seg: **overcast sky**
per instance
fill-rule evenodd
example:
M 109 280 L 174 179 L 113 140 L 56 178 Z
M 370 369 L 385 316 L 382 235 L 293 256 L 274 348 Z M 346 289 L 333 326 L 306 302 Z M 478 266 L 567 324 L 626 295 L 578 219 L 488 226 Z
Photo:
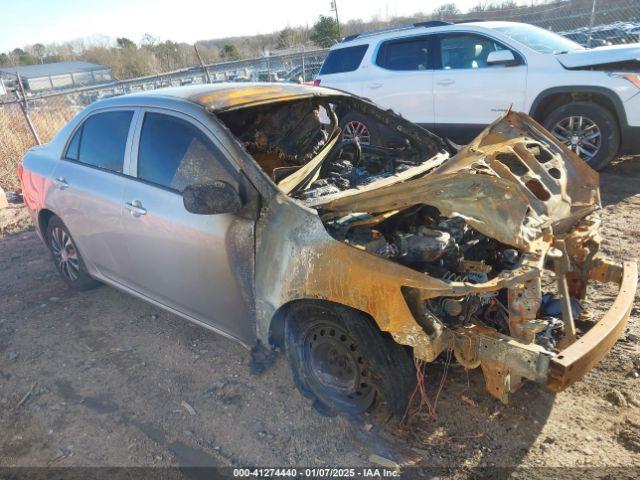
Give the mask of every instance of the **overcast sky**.
M 330 15 L 330 0 L 90 0 L 0 0 L 0 52 L 36 43 L 60 42 L 102 34 L 115 38 L 125 36 L 139 43 L 144 32 L 165 39 L 192 43 L 197 40 L 261 33 L 270 33 L 288 26 L 311 25 L 320 14 Z M 340 22 L 359 18 L 367 20 L 375 16 L 383 18 L 418 12 L 429 13 L 448 0 L 337 0 Z M 456 0 L 458 6 L 463 12 L 481 0 Z

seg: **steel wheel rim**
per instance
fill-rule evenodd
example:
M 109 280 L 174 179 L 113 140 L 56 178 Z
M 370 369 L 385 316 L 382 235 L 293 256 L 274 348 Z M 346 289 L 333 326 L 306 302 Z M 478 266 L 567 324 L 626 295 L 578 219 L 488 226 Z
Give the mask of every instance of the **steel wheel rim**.
M 361 144 L 369 145 L 371 141 L 370 133 L 367 126 L 363 123 L 355 120 L 347 123 L 344 127 L 343 135 L 342 136 L 343 140 L 353 140 L 357 139 Z
M 51 232 L 50 245 L 58 268 L 64 277 L 72 281 L 77 280 L 79 275 L 79 258 L 75 247 L 69 235 L 62 228 L 54 227 Z
M 592 120 L 584 116 L 570 116 L 563 119 L 556 123 L 552 130 L 554 136 L 588 163 L 597 155 L 601 148 L 602 144 L 602 134 L 597 124 Z
M 305 367 L 310 377 L 312 378 L 329 392 L 332 399 L 340 403 L 346 404 L 358 411 L 363 412 L 372 404 L 375 394 L 375 390 L 369 378 L 365 362 L 355 342 L 346 331 L 333 325 L 321 323 L 313 326 L 305 335 L 304 346 Z

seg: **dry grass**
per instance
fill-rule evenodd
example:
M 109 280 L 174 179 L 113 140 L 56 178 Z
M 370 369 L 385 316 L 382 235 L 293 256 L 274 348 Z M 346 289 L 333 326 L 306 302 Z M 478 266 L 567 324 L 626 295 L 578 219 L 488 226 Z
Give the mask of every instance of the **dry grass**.
M 19 105 L 15 104 L 0 105 L 0 187 L 6 190 L 14 190 L 19 188 L 19 180 L 17 176 L 16 169 L 28 149 L 36 144 Z M 62 127 L 77 113 L 78 109 L 73 107 L 65 97 L 53 97 L 39 101 L 29 107 L 30 117 L 42 143 L 49 142 Z

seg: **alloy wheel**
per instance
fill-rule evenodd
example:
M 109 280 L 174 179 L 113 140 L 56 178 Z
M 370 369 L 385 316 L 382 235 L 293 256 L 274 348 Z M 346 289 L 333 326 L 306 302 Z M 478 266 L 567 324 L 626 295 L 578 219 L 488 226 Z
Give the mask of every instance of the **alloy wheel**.
M 77 252 L 70 236 L 62 228 L 56 227 L 51 230 L 50 244 L 57 266 L 61 272 L 68 280 L 73 281 L 77 280 L 79 275 L 79 260 Z
M 361 145 L 362 144 L 369 145 L 371 141 L 371 136 L 368 128 L 365 124 L 359 121 L 354 120 L 347 122 L 344 127 L 342 136 L 343 140 L 353 140 L 357 139 Z
M 592 120 L 584 116 L 572 116 L 561 119 L 552 129 L 554 136 L 588 163 L 595 157 L 600 150 L 602 143 L 602 134 L 597 124 Z

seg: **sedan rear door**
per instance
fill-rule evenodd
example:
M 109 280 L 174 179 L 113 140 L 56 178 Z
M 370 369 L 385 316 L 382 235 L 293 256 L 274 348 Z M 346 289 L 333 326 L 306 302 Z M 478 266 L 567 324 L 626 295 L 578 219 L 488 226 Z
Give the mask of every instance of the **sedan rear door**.
M 79 124 L 72 134 L 53 173 L 54 187 L 49 194 L 48 203 L 68 228 L 90 272 L 100 274 L 118 282 L 122 264 L 126 264 L 127 255 L 123 233 L 121 218 L 125 179 L 123 173 L 128 167 L 129 158 L 128 154 L 133 132 L 131 126 L 137 113 L 136 108 L 111 108 L 92 112 Z

